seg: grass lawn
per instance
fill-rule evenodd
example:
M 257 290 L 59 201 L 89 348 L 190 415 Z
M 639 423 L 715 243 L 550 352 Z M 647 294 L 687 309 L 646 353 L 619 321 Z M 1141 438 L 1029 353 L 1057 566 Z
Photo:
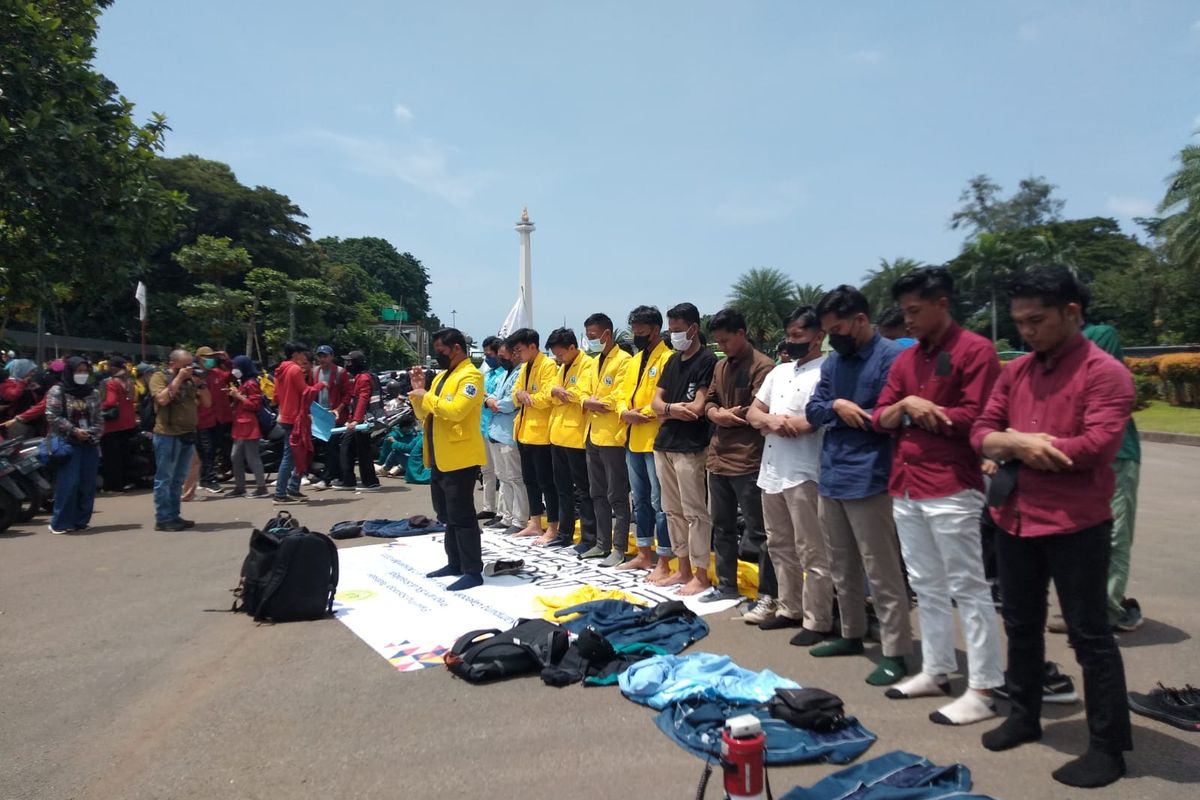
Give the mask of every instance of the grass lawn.
M 1132 414 L 1139 430 L 1200 435 L 1200 408 L 1191 408 L 1171 406 L 1164 401 L 1151 401 L 1150 407 Z

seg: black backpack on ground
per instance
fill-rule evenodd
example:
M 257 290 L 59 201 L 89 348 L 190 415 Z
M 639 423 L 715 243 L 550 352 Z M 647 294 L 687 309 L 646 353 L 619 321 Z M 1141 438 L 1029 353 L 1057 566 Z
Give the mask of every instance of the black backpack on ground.
M 255 529 L 251 534 L 248 554 L 244 561 L 232 611 L 249 613 L 256 621 L 280 622 L 321 619 L 331 614 L 338 581 L 338 554 L 334 541 L 324 534 L 309 531 L 287 512 L 281 512 L 261 530 Z
M 445 664 L 452 673 L 472 683 L 482 683 L 522 675 L 538 673 L 545 667 L 558 662 L 568 648 L 568 635 L 566 630 L 557 625 L 541 619 L 521 619 L 512 629 L 502 632 L 497 629 L 475 630 L 461 636 L 444 658 Z
M 836 695 L 818 688 L 777 688 L 775 696 L 769 701 L 768 708 L 771 716 L 799 728 L 825 732 L 835 730 L 845 725 L 844 705 L 842 699 Z

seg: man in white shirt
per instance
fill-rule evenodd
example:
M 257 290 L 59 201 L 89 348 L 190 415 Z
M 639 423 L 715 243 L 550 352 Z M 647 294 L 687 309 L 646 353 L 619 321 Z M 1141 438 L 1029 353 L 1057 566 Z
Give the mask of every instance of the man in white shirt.
M 821 377 L 823 333 L 814 308 L 806 306 L 795 309 L 785 320 L 785 345 L 790 361 L 777 365 L 767 376 L 748 413 L 747 420 L 766 437 L 758 481 L 761 490 L 767 545 L 778 579 L 779 599 L 775 614 L 758 625 L 765 630 L 799 627 L 803 629 L 790 640 L 794 646 L 811 646 L 832 634 L 833 585 L 827 548 L 818 519 L 818 489 L 823 431 L 807 422 L 805 408 Z

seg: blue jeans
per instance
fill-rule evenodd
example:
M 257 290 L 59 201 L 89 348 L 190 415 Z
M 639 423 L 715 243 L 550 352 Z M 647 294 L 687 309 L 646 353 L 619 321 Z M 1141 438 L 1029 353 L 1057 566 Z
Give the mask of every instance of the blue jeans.
M 294 493 L 299 492 L 300 484 L 300 476 L 295 471 L 295 464 L 290 444 L 290 438 L 294 425 L 280 423 L 279 426 L 284 433 L 283 442 L 283 447 L 276 484 L 275 494 L 276 498 L 283 498 L 289 490 Z M 332 457 L 337 457 L 335 452 Z
M 156 469 L 153 492 L 156 523 L 163 524 L 172 522 L 180 518 L 180 507 L 182 486 L 188 473 L 195 445 L 189 440 L 185 442 L 181 436 L 154 434 L 153 441 L 156 463 Z
M 72 453 L 69 459 L 56 467 L 55 491 L 51 527 L 58 531 L 81 529 L 89 524 L 93 510 L 99 463 L 99 449 L 97 445 L 71 441 Z
M 640 548 L 654 546 L 657 540 L 656 554 L 669 557 L 673 554 L 671 549 L 666 516 L 662 509 L 660 487 L 655 469 L 653 452 L 635 452 L 627 449 L 626 458 L 633 501 L 633 513 L 636 524 L 636 545 Z

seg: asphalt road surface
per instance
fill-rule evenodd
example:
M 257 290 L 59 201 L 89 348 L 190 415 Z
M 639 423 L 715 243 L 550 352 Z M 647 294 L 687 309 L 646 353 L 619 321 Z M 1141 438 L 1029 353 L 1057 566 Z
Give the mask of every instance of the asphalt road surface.
M 50 536 L 44 520 L 0 534 L 0 799 L 119 798 L 527 798 L 692 798 L 703 766 L 656 730 L 650 710 L 626 701 L 615 688 L 549 688 L 534 678 L 475 688 L 436 668 L 402 675 L 336 620 L 263 626 L 227 611 L 252 524 L 272 516 L 269 500 L 219 499 L 185 505 L 185 514 L 200 523 L 189 533 L 154 533 L 149 494 L 99 498 L 92 529 L 84 534 Z M 817 660 L 787 643 L 791 631 L 761 632 L 726 613 L 708 617 L 713 632 L 693 649 L 729 654 L 744 667 L 773 671 L 837 693 L 879 740 L 863 758 L 902 748 L 941 763 L 962 762 L 972 770 L 976 791 L 1002 798 L 1194 798 L 1200 795 L 1200 737 L 1136 716 L 1129 777 L 1102 791 L 1069 791 L 1048 774 L 1087 746 L 1082 705 L 1047 707 L 1043 742 L 996 755 L 982 749 L 978 736 L 994 723 L 947 729 L 926 721 L 939 700 L 890 701 L 863 681 L 871 666 L 862 658 Z M 1197 587 L 1200 447 L 1146 445 L 1130 595 L 1139 599 L 1148 619 L 1141 631 L 1120 636 L 1130 689 L 1147 691 L 1156 684 L 1200 684 L 1200 591 Z M 327 491 L 294 512 L 306 526 L 322 531 L 338 520 L 430 513 L 427 489 L 388 480 L 385 492 L 360 498 Z M 809 785 L 838 767 L 815 765 L 771 770 L 776 796 L 799 784 Z M 1065 637 L 1048 635 L 1048 654 L 1082 684 Z M 720 797 L 718 771 L 706 796 Z

